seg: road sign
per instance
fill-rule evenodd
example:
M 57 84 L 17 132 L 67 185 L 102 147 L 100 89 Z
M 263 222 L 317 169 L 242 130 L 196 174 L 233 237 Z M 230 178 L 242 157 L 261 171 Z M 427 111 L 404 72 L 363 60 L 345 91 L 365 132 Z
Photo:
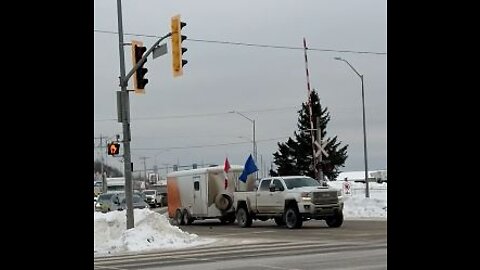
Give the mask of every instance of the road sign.
M 349 182 L 348 181 L 344 181 L 343 184 L 343 189 L 345 194 L 351 194 L 351 186 Z
M 322 151 L 325 157 L 326 157 L 330 156 L 328 154 L 323 148 L 316 140 L 314 143 L 317 148 L 320 149 L 315 152 L 315 158 L 316 156 L 318 158 L 320 155 Z M 327 144 L 322 145 L 324 146 Z
M 153 59 L 154 59 L 160 56 L 164 55 L 168 53 L 167 45 L 165 42 L 164 44 L 157 46 L 153 51 Z

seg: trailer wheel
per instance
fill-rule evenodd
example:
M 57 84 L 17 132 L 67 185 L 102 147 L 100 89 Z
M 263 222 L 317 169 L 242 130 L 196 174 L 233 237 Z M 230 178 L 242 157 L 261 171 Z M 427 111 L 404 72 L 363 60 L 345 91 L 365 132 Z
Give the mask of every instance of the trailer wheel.
M 250 227 L 252 223 L 252 219 L 250 215 L 246 209 L 244 208 L 246 207 L 242 207 L 238 209 L 236 216 L 237 221 L 239 226 L 243 228 L 248 227 Z
M 180 209 L 177 209 L 175 215 L 175 221 L 177 225 L 184 225 L 183 215 Z
M 184 208 L 183 213 L 183 224 L 190 225 L 192 224 L 193 220 L 193 219 L 186 208 L 185 210 Z

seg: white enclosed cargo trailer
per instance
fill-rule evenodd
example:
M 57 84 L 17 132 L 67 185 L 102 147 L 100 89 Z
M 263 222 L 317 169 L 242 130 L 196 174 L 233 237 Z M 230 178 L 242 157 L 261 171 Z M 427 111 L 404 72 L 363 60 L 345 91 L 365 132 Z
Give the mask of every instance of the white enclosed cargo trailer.
M 171 172 L 167 176 L 168 208 L 168 214 L 170 218 L 174 218 L 177 224 L 191 224 L 194 220 L 209 219 L 214 219 L 218 218 L 223 223 L 231 223 L 235 221 L 235 210 L 233 206 L 233 195 L 236 188 L 246 184 L 237 180 L 243 170 L 243 166 L 239 165 L 231 165 L 227 174 L 225 174 L 223 165 L 218 166 Z M 246 183 L 254 183 L 254 179 L 250 179 Z M 251 178 L 255 175 L 250 175 Z

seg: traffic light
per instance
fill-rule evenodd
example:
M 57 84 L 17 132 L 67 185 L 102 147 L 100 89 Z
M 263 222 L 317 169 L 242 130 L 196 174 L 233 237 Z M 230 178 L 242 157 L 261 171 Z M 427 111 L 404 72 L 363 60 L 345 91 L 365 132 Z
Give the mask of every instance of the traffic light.
M 172 56 L 172 60 L 173 76 L 175 77 L 183 75 L 183 66 L 189 62 L 186 60 L 182 59 L 183 53 L 187 52 L 187 48 L 181 47 L 181 43 L 188 37 L 181 35 L 181 30 L 186 24 L 185 22 L 181 22 L 180 15 L 176 15 L 171 18 L 171 26 Z
M 148 69 L 143 67 L 145 66 L 144 65 L 147 60 L 145 60 L 145 62 L 141 65 L 138 68 L 133 75 L 133 84 L 135 92 L 136 93 L 145 93 L 144 89 L 146 84 L 148 83 L 148 79 L 144 79 L 145 75 L 148 71 Z M 131 44 L 132 52 L 132 57 L 133 67 L 140 61 L 146 51 L 146 47 L 143 46 L 143 42 L 139 41 L 132 40 Z
M 107 146 L 107 151 L 108 155 L 118 155 L 119 153 L 120 148 L 120 144 L 115 142 L 111 143 L 108 143 Z

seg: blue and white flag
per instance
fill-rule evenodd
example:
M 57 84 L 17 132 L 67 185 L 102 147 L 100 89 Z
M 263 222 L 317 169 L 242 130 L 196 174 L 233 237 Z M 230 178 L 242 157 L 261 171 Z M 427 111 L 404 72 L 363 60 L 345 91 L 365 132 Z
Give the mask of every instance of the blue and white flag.
M 251 154 L 250 154 L 245 164 L 244 169 L 242 173 L 239 177 L 240 181 L 246 183 L 246 182 L 248 175 L 249 175 L 259 170 L 255 164 L 255 163 Z

